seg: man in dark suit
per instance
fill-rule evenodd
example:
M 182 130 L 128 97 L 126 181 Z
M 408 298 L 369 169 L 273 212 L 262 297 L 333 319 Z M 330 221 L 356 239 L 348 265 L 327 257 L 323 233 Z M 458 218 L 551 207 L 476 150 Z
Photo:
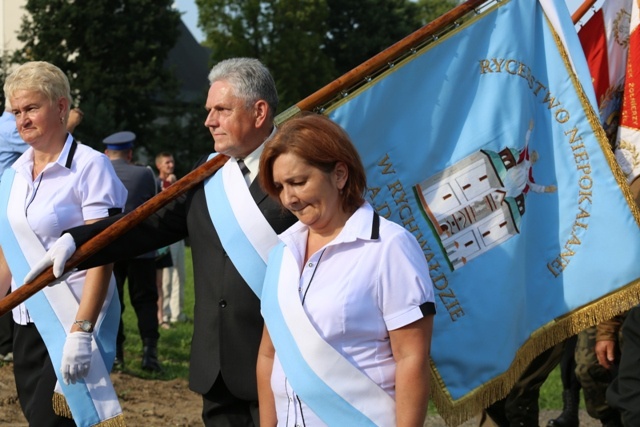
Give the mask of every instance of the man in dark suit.
M 113 272 L 115 277 L 121 305 L 121 316 L 125 309 L 124 296 L 124 285 L 128 278 L 129 299 L 135 311 L 138 321 L 138 328 L 143 346 L 142 369 L 158 373 L 162 370 L 157 358 L 157 344 L 159 336 L 158 328 L 157 307 L 158 294 L 156 283 L 155 250 L 136 257 L 119 261 L 114 264 Z M 132 163 L 133 153 L 133 148 L 136 136 L 133 132 L 123 131 L 112 134 L 102 141 L 106 146 L 105 153 L 110 160 L 118 177 L 122 182 L 128 192 L 125 208 L 126 214 L 156 195 L 156 181 L 152 170 L 148 167 Z M 123 348 L 125 337 L 122 316 L 118 331 L 114 368 L 124 369 L 124 359 Z
M 209 75 L 210 87 L 206 104 L 208 115 L 205 122 L 213 137 L 215 151 L 231 157 L 227 164 L 210 179 L 173 201 L 102 251 L 81 268 L 112 261 L 164 246 L 189 236 L 191 242 L 195 288 L 194 330 L 192 342 L 190 366 L 190 388 L 203 396 L 203 421 L 206 426 L 229 427 L 258 425 L 256 370 L 257 353 L 263 327 L 258 296 L 252 291 L 243 277 L 255 271 L 237 271 L 247 268 L 234 260 L 235 248 L 228 247 L 244 239 L 227 238 L 233 221 L 221 222 L 216 217 L 219 206 L 207 193 L 210 183 L 224 176 L 226 171 L 244 181 L 244 190 L 256 206 L 246 206 L 262 214 L 250 216 L 266 225 L 261 230 L 273 234 L 282 232 L 295 222 L 295 218 L 266 196 L 255 179 L 258 169 L 258 161 L 264 142 L 275 132 L 273 120 L 278 100 L 274 81 L 268 71 L 257 59 L 236 58 L 223 61 L 214 66 Z M 90 226 L 69 230 L 77 246 L 113 221 L 105 220 Z M 52 253 L 42 263 L 54 266 L 54 271 L 59 271 L 62 260 Z M 241 195 L 239 190 L 222 194 L 232 201 Z M 59 248 L 63 252 L 69 248 Z

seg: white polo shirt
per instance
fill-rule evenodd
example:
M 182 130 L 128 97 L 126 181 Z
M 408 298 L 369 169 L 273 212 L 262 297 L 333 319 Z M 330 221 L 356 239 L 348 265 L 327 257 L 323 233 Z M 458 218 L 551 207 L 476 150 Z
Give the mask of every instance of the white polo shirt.
M 73 137 L 69 134 L 57 161 L 48 164 L 36 178 L 32 180 L 33 160 L 33 150 L 31 146 L 12 166 L 20 176 L 28 182 L 29 189 L 23 206 L 10 207 L 24 210 L 29 224 L 46 250 L 58 239 L 64 230 L 81 225 L 86 221 L 108 217 L 111 208 L 123 209 L 126 201 L 127 191 L 116 175 L 108 158 L 103 154 L 85 145 L 77 144 L 75 150 L 71 150 Z M 73 293 L 79 301 L 81 296 L 86 271 L 79 271 L 71 274 L 67 281 Z M 13 309 L 14 321 L 23 325 L 31 321 L 24 303 Z M 12 290 L 16 290 L 16 285 L 12 280 Z
M 302 266 L 309 228 L 299 221 L 279 236 L 291 251 L 298 262 L 300 278 L 298 291 L 306 314 L 323 339 L 388 393 L 394 397 L 395 367 L 388 331 L 403 327 L 423 317 L 421 305 L 434 301 L 434 293 L 425 257 L 414 236 L 400 226 L 380 217 L 379 239 L 372 239 L 374 210 L 366 203 L 351 216 L 338 236 L 331 242 L 310 257 L 306 264 Z M 279 426 L 294 426 L 301 422 L 301 411 L 307 426 L 325 425 L 297 396 L 289 385 L 276 353 L 270 384 L 274 392 Z

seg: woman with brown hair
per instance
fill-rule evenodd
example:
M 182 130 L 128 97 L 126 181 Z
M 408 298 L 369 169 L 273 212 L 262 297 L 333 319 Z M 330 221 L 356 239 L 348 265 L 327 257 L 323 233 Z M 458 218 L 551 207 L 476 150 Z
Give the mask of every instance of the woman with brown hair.
M 280 244 L 271 252 L 261 301 L 265 326 L 257 365 L 261 426 L 376 425 L 423 426 L 429 397 L 429 354 L 434 312 L 434 295 L 426 261 L 416 239 L 404 228 L 379 216 L 363 198 L 366 187 L 365 173 L 358 154 L 345 131 L 323 115 L 308 114 L 287 121 L 266 145 L 260 161 L 260 179 L 265 191 L 300 220 L 279 236 Z

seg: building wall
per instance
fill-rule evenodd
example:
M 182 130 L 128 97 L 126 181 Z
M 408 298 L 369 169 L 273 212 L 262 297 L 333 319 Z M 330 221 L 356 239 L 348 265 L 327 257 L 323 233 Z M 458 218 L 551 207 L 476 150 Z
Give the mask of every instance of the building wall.
M 19 30 L 24 12 L 23 7 L 27 0 L 0 0 L 0 50 L 3 54 L 7 51 L 11 52 L 20 47 L 21 43 L 17 38 L 17 34 Z

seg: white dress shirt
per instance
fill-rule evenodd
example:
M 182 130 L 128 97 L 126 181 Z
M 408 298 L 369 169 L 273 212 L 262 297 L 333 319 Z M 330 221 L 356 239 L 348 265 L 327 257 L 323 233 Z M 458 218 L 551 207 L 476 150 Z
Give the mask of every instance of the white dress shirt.
M 105 155 L 85 145 L 77 144 L 70 167 L 66 166 L 71 150 L 73 139 L 69 133 L 62 151 L 56 161 L 48 164 L 36 178 L 32 180 L 33 160 L 33 151 L 31 147 L 12 165 L 16 172 L 15 179 L 19 179 L 18 175 L 28 183 L 29 189 L 23 206 L 11 206 L 11 209 L 24 209 L 28 223 L 46 250 L 58 239 L 64 230 L 81 225 L 86 221 L 108 217 L 110 209 L 115 208 L 123 209 L 127 196 L 127 192 L 120 180 L 116 176 L 110 161 Z M 79 271 L 71 274 L 67 280 L 73 293 L 79 301 L 81 296 L 86 271 Z M 24 303 L 13 309 L 14 321 L 23 325 L 31 321 Z M 12 279 L 12 290 L 16 289 L 16 284 Z
M 309 228 L 299 221 L 279 236 L 292 252 L 298 263 L 300 278 L 298 291 L 307 315 L 322 338 L 390 395 L 395 396 L 395 366 L 388 331 L 403 327 L 423 317 L 420 306 L 435 299 L 425 257 L 414 236 L 397 224 L 380 217 L 379 239 L 372 239 L 373 209 L 366 203 L 352 215 L 336 238 L 309 258 L 303 266 Z M 315 426 L 325 425 L 298 397 L 290 386 L 276 353 L 270 384 L 274 392 L 279 427 L 300 425 Z

